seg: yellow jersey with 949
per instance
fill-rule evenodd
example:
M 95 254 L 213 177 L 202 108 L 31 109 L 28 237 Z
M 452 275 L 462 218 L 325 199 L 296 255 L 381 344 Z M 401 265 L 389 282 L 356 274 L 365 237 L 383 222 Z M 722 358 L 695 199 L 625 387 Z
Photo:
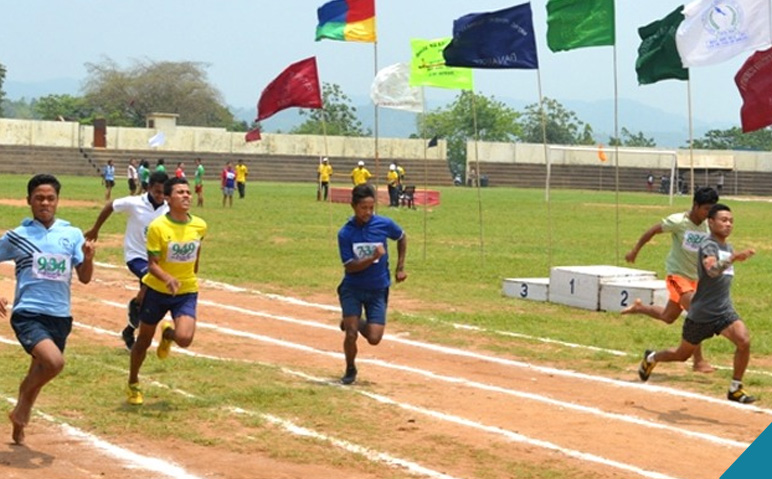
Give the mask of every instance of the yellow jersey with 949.
M 150 223 L 147 234 L 147 246 L 148 254 L 158 258 L 160 267 L 180 282 L 180 287 L 176 294 L 194 293 L 198 291 L 198 284 L 195 267 L 202 241 L 207 231 L 207 224 L 203 219 L 189 214 L 188 222 L 179 222 L 171 219 L 168 214 L 157 218 Z M 143 283 L 160 293 L 170 294 L 164 282 L 148 272 L 142 279 Z

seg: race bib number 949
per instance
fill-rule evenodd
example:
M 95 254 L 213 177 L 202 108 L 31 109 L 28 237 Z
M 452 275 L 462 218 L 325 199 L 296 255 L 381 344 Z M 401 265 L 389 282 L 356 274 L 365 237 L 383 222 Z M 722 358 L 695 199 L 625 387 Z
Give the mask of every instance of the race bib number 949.
M 34 253 L 32 271 L 35 278 L 54 281 L 69 281 L 71 274 L 71 256 L 58 254 Z
M 194 262 L 197 256 L 197 252 L 200 242 L 198 241 L 192 241 L 190 242 L 170 242 L 168 246 L 166 262 L 171 263 L 187 263 Z

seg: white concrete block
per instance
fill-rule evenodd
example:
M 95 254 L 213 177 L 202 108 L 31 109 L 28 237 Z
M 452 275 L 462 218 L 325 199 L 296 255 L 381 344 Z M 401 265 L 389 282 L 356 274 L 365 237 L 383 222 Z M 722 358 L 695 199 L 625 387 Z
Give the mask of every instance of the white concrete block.
M 503 282 L 503 294 L 509 297 L 538 301 L 548 301 L 549 278 L 505 278 Z
M 619 281 L 605 282 L 601 284 L 600 301 L 600 310 L 614 312 L 618 312 L 631 305 L 636 299 L 640 299 L 645 305 L 656 305 L 664 307 L 668 300 L 668 292 L 665 280 L 639 280 L 637 281 Z
M 601 283 L 636 279 L 641 280 L 656 280 L 656 272 L 621 267 L 602 265 L 592 266 L 571 266 L 555 267 L 551 269 L 550 278 L 550 284 L 548 300 L 555 303 L 591 310 L 600 310 L 600 291 Z

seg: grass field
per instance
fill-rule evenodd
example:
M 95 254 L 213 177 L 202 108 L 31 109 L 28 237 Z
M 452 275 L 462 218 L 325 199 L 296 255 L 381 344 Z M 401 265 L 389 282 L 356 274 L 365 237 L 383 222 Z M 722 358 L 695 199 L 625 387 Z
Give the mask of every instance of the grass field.
M 549 206 L 542 190 L 487 188 L 480 190 L 482 210 L 478 209 L 478 191 L 467 188 L 441 188 L 441 205 L 428 211 L 380 208 L 379 213 L 394 218 L 408 232 L 407 282 L 394 287 L 389 320 L 409 329 L 413 338 L 456 346 L 476 345 L 494 352 L 517 349 L 519 357 L 578 370 L 622 374 L 634 367 L 638 359 L 564 348 L 546 348 L 526 340 L 490 334 L 474 339 L 451 325 L 455 323 L 625 351 L 637 357 L 644 348 L 674 346 L 679 342 L 681 321 L 669 327 L 650 319 L 579 310 L 552 304 L 520 301 L 501 296 L 502 278 L 549 276 L 549 266 L 606 264 L 625 266 L 623 257 L 642 232 L 668 213 L 689 209 L 691 198 L 677 197 L 672 207 L 661 194 L 619 194 L 608 192 L 553 190 Z M 317 203 L 314 185 L 265 183 L 249 182 L 246 200 L 235 199 L 233 208 L 222 208 L 215 183 L 206 184 L 206 207 L 192 211 L 206 220 L 210 229 L 202 250 L 201 276 L 213 280 L 336 304 L 335 289 L 342 274 L 336 243 L 337 230 L 352 213 L 348 205 Z M 342 418 L 340 404 L 350 400 L 335 390 L 318 390 L 289 379 L 274 367 L 213 365 L 205 360 L 188 360 L 188 367 L 173 372 L 179 384 L 205 385 L 210 394 L 196 401 L 201 417 L 189 414 L 172 393 L 161 393 L 165 399 L 161 407 L 130 415 L 130 424 L 125 424 L 126 409 L 116 409 L 114 395 L 102 392 L 121 388 L 126 354 L 109 348 L 80 344 L 68 351 L 69 364 L 64 374 L 43 392 L 44 401 L 56 412 L 77 418 L 85 428 L 114 435 L 149 416 L 165 417 L 145 433 L 163 436 L 168 421 L 225 428 L 210 416 L 209 406 L 236 403 L 264 411 L 301 417 L 322 423 L 334 422 L 354 438 L 365 433 L 349 425 L 366 423 L 364 408 L 346 407 Z M 736 267 L 732 298 L 752 334 L 751 369 L 772 371 L 772 335 L 768 323 L 767 277 L 772 265 L 768 240 L 772 235 L 768 202 L 725 199 L 735 214 L 735 231 L 730 240 L 736 249 L 754 247 L 758 255 Z M 64 176 L 61 200 L 93 201 L 93 205 L 60 206 L 57 216 L 88 230 L 101 208 L 103 192 L 97 179 Z M 123 265 L 121 240 L 125 221 L 115 217 L 102 228 L 96 260 Z M 729 371 L 719 371 L 710 378 L 686 372 L 677 378 L 680 387 L 721 397 L 729 381 Z M 18 350 L 0 350 L 4 367 L 0 373 L 0 391 L 12 397 L 27 363 Z M 669 236 L 660 235 L 642 250 L 634 267 L 656 271 L 664 278 L 664 258 L 670 246 Z M 25 197 L 27 177 L 1 176 L 0 199 L 17 200 Z M 713 339 L 704 346 L 706 356 L 715 363 L 730 364 L 734 346 L 724 339 Z M 28 207 L 0 204 L 0 229 L 14 228 L 29 212 Z M 772 377 L 748 373 L 745 385 L 766 402 L 772 397 Z M 291 458 L 293 448 L 272 442 L 267 431 L 254 439 L 275 456 Z M 204 445 L 220 436 L 196 427 L 182 428 L 190 441 Z M 69 401 L 51 402 L 50 397 L 71 398 L 74 405 L 84 389 L 89 389 L 88 406 L 63 407 Z M 516 464 L 507 465 L 526 477 L 545 477 Z M 234 377 L 251 378 L 237 390 L 230 388 Z M 101 386 L 93 390 L 85 385 L 95 379 Z M 121 181 L 114 194 L 126 190 Z

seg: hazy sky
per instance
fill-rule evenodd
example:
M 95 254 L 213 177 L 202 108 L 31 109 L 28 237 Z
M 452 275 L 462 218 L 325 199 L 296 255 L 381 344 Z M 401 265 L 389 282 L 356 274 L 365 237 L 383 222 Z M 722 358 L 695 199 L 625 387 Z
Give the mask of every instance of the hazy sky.
M 85 79 L 85 64 L 109 57 L 123 67 L 138 59 L 205 62 L 211 82 L 221 91 L 228 105 L 242 107 L 254 105 L 262 90 L 286 65 L 310 56 L 317 56 L 322 81 L 339 84 L 348 95 L 360 97 L 368 94 L 374 71 L 374 45 L 331 41 L 315 42 L 316 10 L 325 0 L 223 0 L 140 0 L 118 1 L 70 0 L 24 0 L 4 3 L 0 15 L 0 61 L 8 70 L 6 81 L 37 82 L 61 78 Z M 409 38 L 436 38 L 451 35 L 452 20 L 467 13 L 497 10 L 523 2 L 507 0 L 376 0 L 379 68 L 410 59 Z M 614 98 L 613 47 L 596 47 L 552 54 L 546 46 L 546 0 L 532 1 L 540 60 L 543 95 L 561 100 L 593 100 Z M 636 28 L 663 17 L 681 3 L 674 0 L 617 0 L 617 56 L 619 97 L 637 100 L 673 113 L 687 114 L 687 83 L 672 80 L 638 87 L 634 67 L 639 42 Z M 732 77 L 752 51 L 717 66 L 691 69 L 694 118 L 739 124 L 740 98 Z M 533 102 L 538 100 L 536 71 L 505 70 L 475 71 L 476 90 L 484 94 Z M 453 99 L 455 92 L 429 88 L 427 95 L 433 102 Z

